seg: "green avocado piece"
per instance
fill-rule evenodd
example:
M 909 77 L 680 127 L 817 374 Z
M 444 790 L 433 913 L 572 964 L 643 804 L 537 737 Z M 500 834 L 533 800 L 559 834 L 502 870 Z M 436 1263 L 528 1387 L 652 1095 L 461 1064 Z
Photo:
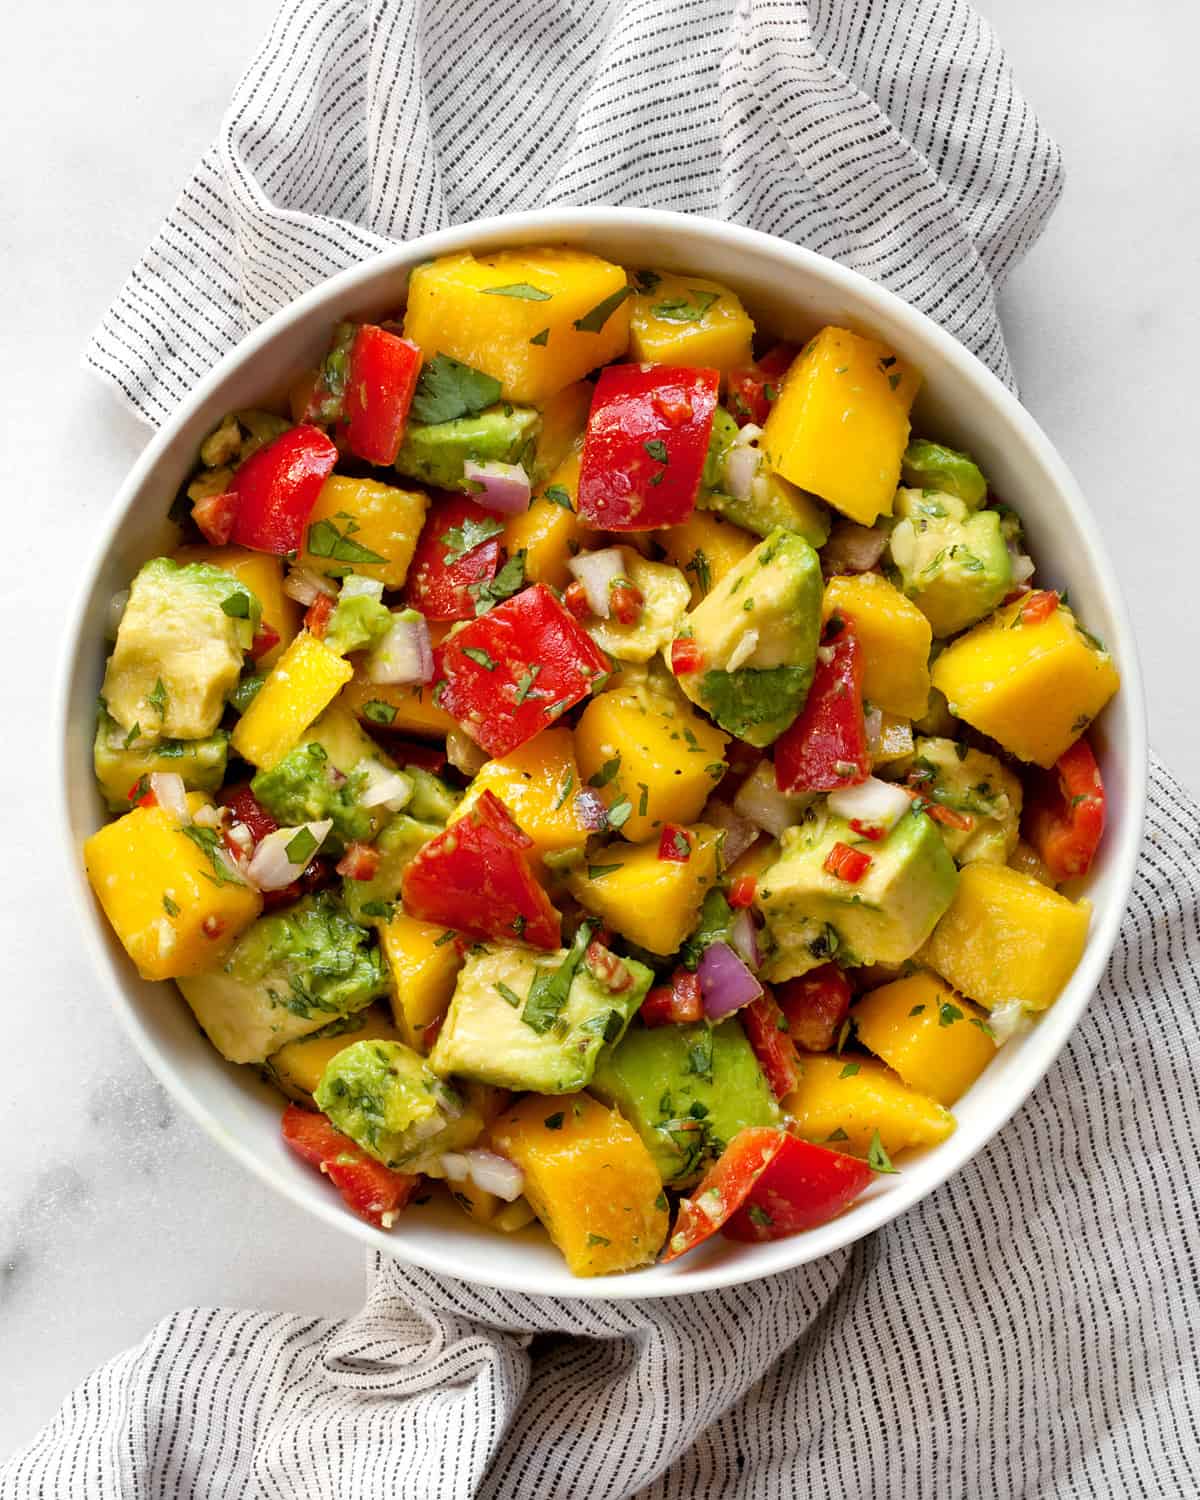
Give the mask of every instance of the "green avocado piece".
M 135 576 L 101 691 L 109 713 L 127 734 L 137 727 L 144 738 L 200 739 L 212 735 L 221 720 L 226 698 L 238 683 L 245 651 L 249 649 L 262 614 L 260 601 L 233 576 L 207 563 L 178 564 L 162 556 L 146 563 Z
M 392 814 L 385 806 L 364 807 L 360 799 L 376 773 L 396 771 L 395 765 L 363 730 L 351 714 L 336 706 L 327 710 L 308 731 L 303 740 L 271 769 L 257 773 L 250 784 L 255 796 L 281 827 L 332 818 L 333 825 L 326 851 L 335 853 L 345 842 L 371 840 Z
M 894 510 L 899 519 L 893 528 L 889 544 L 892 560 L 900 573 L 903 591 L 926 616 L 936 638 L 951 636 L 980 620 L 999 604 L 1012 585 L 1011 559 L 1002 533 L 1000 516 L 993 509 L 969 513 L 965 502 L 948 493 L 903 488 L 897 491 Z
M 738 1021 L 731 1018 L 712 1028 L 706 1023 L 691 1026 L 631 1027 L 619 1045 L 600 1057 L 589 1091 L 620 1112 L 644 1140 L 666 1185 L 678 1188 L 692 1184 L 742 1128 L 777 1124 L 780 1112 L 755 1055 Z
M 1021 781 L 995 757 L 947 737 L 923 737 L 916 739 L 913 757 L 888 768 L 904 774 L 923 798 L 964 814 L 972 824 L 964 830 L 940 823 L 935 824 L 948 851 L 959 865 L 979 861 L 1006 865 L 1018 841 L 1023 798 Z
M 182 776 L 186 790 L 215 791 L 225 778 L 229 733 L 219 729 L 210 736 L 195 740 L 130 738 L 107 712 L 101 707 L 93 747 L 94 770 L 108 809 L 113 812 L 126 812 L 130 809 L 129 792 L 141 777 L 160 772 L 175 772 Z
M 401 474 L 439 488 L 471 493 L 473 487 L 463 474 L 466 461 L 520 464 L 530 461 L 541 426 L 541 416 L 536 410 L 497 404 L 475 415 L 435 424 L 409 422 L 394 466 Z
M 739 431 L 738 422 L 725 408 L 718 406 L 714 410 L 712 427 L 701 480 L 701 490 L 709 492 L 719 490 L 722 484 L 725 457 Z
M 973 510 L 983 505 L 987 494 L 987 483 L 980 469 L 967 454 L 925 439 L 912 439 L 902 458 L 901 475 L 904 486 L 933 490 L 955 496 Z
M 462 797 L 462 793 L 425 768 L 413 765 L 407 765 L 402 768 L 413 785 L 413 791 L 406 809 L 414 818 L 443 825 L 449 820 Z
M 698 501 L 700 508 L 713 510 L 732 523 L 761 537 L 780 527 L 801 535 L 815 547 L 822 547 L 829 538 L 831 523 L 830 511 L 818 498 L 799 488 L 761 464 L 759 471 L 752 483 L 749 495 L 743 500 L 718 490 L 701 495 Z
M 382 601 L 383 585 L 380 581 L 351 574 L 343 581 L 337 602 L 327 623 L 324 642 L 329 649 L 342 655 L 372 647 L 392 628 L 394 616 Z
M 426 1060 L 403 1042 L 365 1039 L 337 1052 L 327 1065 L 313 1095 L 318 1106 L 337 1128 L 373 1157 L 390 1168 L 406 1172 L 434 1169 L 441 1154 L 467 1145 L 480 1128 L 478 1118 L 468 1113 L 462 1097 L 434 1073 Z
M 811 684 L 819 638 L 823 583 L 819 560 L 812 546 L 799 534 L 778 528 L 738 563 L 686 617 L 675 638 L 691 637 L 702 651 L 701 670 L 676 677 L 684 692 L 728 732 L 759 748 L 770 744 L 789 726 L 803 706 Z
M 781 857 L 759 876 L 756 902 L 766 922 L 760 939 L 766 956 L 759 976 L 772 983 L 800 975 L 834 957 L 845 966 L 904 963 L 921 946 L 951 902 L 957 883 L 957 870 L 932 819 L 915 808 L 903 815 L 884 840 L 872 842 L 853 832 L 848 822 L 819 805 L 810 808 L 801 824 L 783 831 Z M 856 884 L 827 872 L 823 866 L 834 845 L 840 842 L 871 854 L 871 866 Z
M 584 924 L 571 949 L 548 953 L 517 946 L 485 946 L 468 955 L 429 1061 L 438 1074 L 461 1076 L 503 1088 L 558 1094 L 575 1092 L 588 1085 L 600 1050 L 619 1038 L 653 982 L 653 971 L 629 957 L 617 960 L 617 975 L 627 980 L 621 990 L 610 987 L 602 964 L 588 963 L 589 926 Z
M 305 898 L 291 907 L 259 918 L 241 937 L 221 969 L 176 981 L 197 1019 L 217 1050 L 231 1062 L 260 1063 L 287 1042 L 322 1029 L 337 1017 L 360 1010 L 387 991 L 387 978 L 378 952 L 371 946 L 368 932 L 352 921 L 334 898 L 324 893 Z
M 347 878 L 343 880 L 342 893 L 347 910 L 354 920 L 367 925 L 390 921 L 400 905 L 401 885 L 404 870 L 422 846 L 441 831 L 441 823 L 420 821 L 406 812 L 391 818 L 374 841 L 381 858 L 376 873 L 368 882 Z

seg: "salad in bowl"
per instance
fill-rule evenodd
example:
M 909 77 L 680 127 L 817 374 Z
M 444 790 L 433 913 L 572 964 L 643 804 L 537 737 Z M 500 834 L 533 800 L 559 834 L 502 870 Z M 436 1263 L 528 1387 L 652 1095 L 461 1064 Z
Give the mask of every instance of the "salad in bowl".
M 1088 872 L 1104 831 L 1107 795 L 1087 731 L 1119 688 L 1118 667 L 1064 594 L 1042 585 L 1020 521 L 969 455 L 909 425 L 922 373 L 870 330 L 829 323 L 792 344 L 755 325 L 733 288 L 707 277 L 618 263 L 578 247 L 535 246 L 441 255 L 412 269 L 403 307 L 331 328 L 326 355 L 280 399 L 229 412 L 207 435 L 171 512 L 179 534 L 114 600 L 92 753 L 109 820 L 85 841 L 86 874 L 117 939 L 144 980 L 173 982 L 217 1052 L 278 1086 L 282 1137 L 366 1221 L 385 1230 L 438 1194 L 501 1235 L 539 1221 L 576 1277 L 604 1276 L 683 1256 L 712 1235 L 753 1243 L 806 1233 L 840 1214 L 909 1153 L 954 1132 L 954 1108 L 1007 1042 L 1055 1002 L 1085 951 L 1090 907 L 1072 883 Z

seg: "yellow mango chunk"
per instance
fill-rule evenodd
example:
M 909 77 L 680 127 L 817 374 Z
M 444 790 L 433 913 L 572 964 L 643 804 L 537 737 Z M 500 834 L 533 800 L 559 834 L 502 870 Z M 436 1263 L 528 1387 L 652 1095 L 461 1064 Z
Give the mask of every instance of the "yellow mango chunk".
M 549 728 L 504 757 L 488 761 L 474 778 L 454 813 L 453 822 L 468 812 L 485 790 L 491 790 L 503 802 L 520 828 L 533 840 L 532 854 L 539 864 L 546 853 L 584 845 L 589 833 L 578 814 L 576 797 L 581 785 L 571 731 L 565 728 Z
M 209 847 L 208 830 L 185 830 L 161 807 L 138 807 L 97 831 L 83 845 L 87 876 L 112 928 L 144 979 L 159 980 L 197 974 L 219 964 L 241 933 L 258 917 L 262 907 L 261 893 L 240 881 Z M 187 799 L 193 811 L 209 800 L 194 793 Z
M 645 1143 L 622 1117 L 585 1093 L 570 1097 L 529 1095 L 495 1122 L 490 1133 L 493 1149 L 517 1163 L 525 1174 L 524 1196 L 576 1276 L 594 1276 L 624 1271 L 653 1261 L 666 1236 L 669 1214 L 659 1175 Z
M 593 383 L 581 379 L 547 398 L 541 408 L 542 423 L 536 442 L 535 470 L 540 474 L 553 474 L 572 454 L 580 452 L 594 391 Z
M 633 361 L 683 366 L 716 368 L 724 377 L 733 367 L 751 363 L 754 324 L 736 294 L 722 284 L 702 277 L 682 276 L 663 271 L 639 272 L 635 278 L 642 289 L 633 299 L 630 332 L 630 356 Z
M 510 558 L 523 549 L 525 553 L 525 576 L 528 582 L 543 582 L 561 591 L 573 580 L 568 567 L 569 560 L 596 535 L 583 525 L 574 509 L 577 493 L 580 463 L 580 454 L 574 451 L 566 457 L 534 497 L 530 506 L 507 520 L 502 541 Z
M 1003 607 L 948 646 L 935 663 L 932 682 L 945 696 L 952 712 L 996 740 L 1018 758 L 1049 768 L 1079 737 L 1118 689 L 1120 676 L 1110 656 L 1078 627 L 1073 612 L 1063 603 L 1040 623 L 1025 623 L 1021 618 L 1024 600 Z
M 262 608 L 262 624 L 273 629 L 280 637 L 279 643 L 256 660 L 255 669 L 260 672 L 269 670 L 299 630 L 302 613 L 300 605 L 283 592 L 284 570 L 282 559 L 274 555 L 235 546 L 220 547 L 196 545 L 178 548 L 171 557 L 181 566 L 193 563 L 206 563 L 219 568 L 233 576 L 256 596 Z
M 484 1225 L 490 1224 L 501 1210 L 507 1206 L 504 1201 L 494 1194 L 477 1186 L 470 1177 L 457 1181 L 446 1181 L 445 1187 L 450 1198 L 474 1222 Z M 531 1211 L 530 1219 L 534 1218 Z
M 596 787 L 610 810 L 627 803 L 629 811 L 620 827 L 623 836 L 635 842 L 655 836 L 665 822 L 687 824 L 697 818 L 714 787 L 724 774 L 724 752 L 729 738 L 685 704 L 681 697 L 623 688 L 594 697 L 579 720 L 575 733 L 575 750 L 582 781 Z
M 333 475 L 323 484 L 306 529 L 302 564 L 320 573 L 350 568 L 354 573 L 380 580 L 388 590 L 403 586 L 425 516 L 428 500 L 423 491 L 403 489 L 372 480 Z
M 271 769 L 295 746 L 307 728 L 323 711 L 354 674 L 351 665 L 308 631 L 302 631 L 283 653 L 233 731 L 231 742 L 238 754 L 259 769 Z
M 1006 866 L 975 862 L 962 868 L 954 899 L 921 952 L 920 958 L 966 996 L 989 1008 L 1013 1000 L 1034 1011 L 1050 1007 L 1073 973 L 1084 950 L 1092 910 L 1088 901 L 1073 902 L 1029 875 Z
M 866 1157 L 876 1130 L 886 1153 L 892 1156 L 909 1147 L 936 1144 L 954 1132 L 956 1121 L 943 1104 L 908 1087 L 897 1074 L 879 1062 L 846 1055 L 801 1053 L 802 1076 L 796 1090 L 783 1100 L 783 1110 L 793 1118 L 800 1136 L 817 1144 L 831 1143 L 849 1154 Z
M 930 624 L 917 607 L 879 574 L 865 573 L 857 576 L 839 575 L 828 580 L 823 603 L 823 620 L 837 612 L 853 618 L 864 658 L 864 697 L 886 713 L 911 720 L 925 714 L 930 688 L 929 656 L 932 640 Z
M 312 1096 L 329 1061 L 344 1048 L 359 1041 L 377 1040 L 398 1041 L 403 1039 L 384 1012 L 373 1006 L 343 1019 L 335 1035 L 315 1035 L 302 1037 L 287 1043 L 267 1059 L 264 1068 L 271 1081 L 291 1100 L 313 1106 Z
M 446 928 L 423 922 L 404 913 L 398 913 L 379 928 L 380 945 L 390 973 L 392 1013 L 401 1040 L 423 1055 L 430 1050 L 425 1038 L 428 1028 L 443 1015 L 451 998 L 462 959 L 454 942 L 446 939 Z
M 690 582 L 693 608 L 757 545 L 758 538 L 706 511 L 696 510 L 686 523 L 659 531 L 657 539 L 664 549 L 666 559 L 682 571 Z
M 870 527 L 880 514 L 890 514 L 909 433 L 909 412 L 920 383 L 920 375 L 880 342 L 831 325 L 811 340 L 791 366 L 768 416 L 761 445 L 775 471 L 790 482 L 816 494 L 855 521 Z
M 748 876 L 753 878 L 757 881 L 765 869 L 777 862 L 780 856 L 780 846 L 774 839 L 762 837 L 744 851 L 726 871 L 726 884 L 731 887 L 738 879 Z
M 387 729 L 424 738 L 442 738 L 456 725 L 451 716 L 434 702 L 432 684 L 409 686 L 370 683 L 364 676 L 364 669 L 361 664 L 342 692 L 338 702 L 360 720 Z
M 696 926 L 705 894 L 717 879 L 720 830 L 697 824 L 687 831 L 692 835 L 692 851 L 686 862 L 659 859 L 659 839 L 638 845 L 610 843 L 593 851 L 585 864 L 569 873 L 567 886 L 583 906 L 623 936 L 652 953 L 671 955 Z
M 520 404 L 538 404 L 627 351 L 630 317 L 624 268 L 583 251 L 561 247 L 527 247 L 475 256 L 468 252 L 442 257 L 411 272 L 404 326 L 405 336 L 420 346 L 426 360 L 443 353 L 500 380 L 504 399 Z
M 914 753 L 914 742 L 912 722 L 907 718 L 885 712 L 881 714 L 880 745 L 872 757 L 873 766 L 878 766 L 906 758 Z
M 948 1107 L 965 1093 L 996 1053 L 996 1045 L 986 1028 L 985 1015 L 934 974 L 925 970 L 875 989 L 860 1000 L 852 1012 L 858 1040 L 896 1072 L 905 1083 Z

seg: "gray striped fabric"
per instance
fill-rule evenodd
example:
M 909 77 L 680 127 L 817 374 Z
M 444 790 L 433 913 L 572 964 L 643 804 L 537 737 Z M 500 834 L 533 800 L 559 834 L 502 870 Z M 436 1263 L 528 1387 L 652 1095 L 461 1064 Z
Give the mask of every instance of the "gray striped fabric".
M 989 1149 L 931 1198 L 854 1249 L 752 1287 L 659 1303 L 573 1304 L 476 1289 L 378 1259 L 364 1312 L 346 1324 L 227 1310 L 182 1311 L 83 1383 L 44 1432 L 0 1473 L 0 1497 L 260 1496 L 291 1500 L 493 1496 L 615 1497 L 1023 1497 L 1200 1495 L 1195 1254 L 1200 925 L 1197 914 L 1200 813 L 1160 766 L 1155 766 L 1145 847 L 1127 925 L 1098 996 L 1053 1073 Z M 993 300 L 998 283 L 1038 234 L 1061 189 L 1058 153 L 1014 88 L 989 28 L 959 0 L 590 0 L 299 0 L 286 6 L 243 82 L 213 146 L 97 332 L 88 357 L 147 421 L 158 422 L 246 329 L 322 278 L 394 241 L 470 217 L 552 203 L 648 204 L 725 217 L 802 242 L 880 279 L 936 318 L 1012 382 Z

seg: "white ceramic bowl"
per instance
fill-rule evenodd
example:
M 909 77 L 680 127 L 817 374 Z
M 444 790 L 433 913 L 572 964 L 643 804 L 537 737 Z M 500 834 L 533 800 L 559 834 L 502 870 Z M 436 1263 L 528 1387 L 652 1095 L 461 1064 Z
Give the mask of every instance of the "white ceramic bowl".
M 453 1209 L 432 1203 L 410 1213 L 388 1234 L 351 1217 L 324 1179 L 292 1156 L 279 1139 L 280 1097 L 249 1070 L 225 1064 L 201 1034 L 173 986 L 142 982 L 114 939 L 87 887 L 81 857 L 74 858 L 75 891 L 86 941 L 117 1012 L 152 1070 L 204 1128 L 267 1185 L 364 1245 L 468 1281 L 531 1293 L 581 1298 L 678 1295 L 755 1280 L 841 1248 L 893 1218 L 942 1183 L 998 1131 L 1044 1075 L 1086 1006 L 1113 946 L 1129 892 L 1141 834 L 1147 755 L 1142 690 L 1131 627 L 1093 515 L 1065 465 L 1032 418 L 986 368 L 933 322 L 884 289 L 831 261 L 760 233 L 706 219 L 648 210 L 593 208 L 536 211 L 444 230 L 346 271 L 309 292 L 249 335 L 200 385 L 149 443 L 112 507 L 67 633 L 58 731 L 66 837 L 74 851 L 105 818 L 91 775 L 90 750 L 103 655 L 106 607 L 144 560 L 172 544 L 167 507 L 194 460 L 200 441 L 228 410 L 253 404 L 321 355 L 336 319 L 391 310 L 401 302 L 411 266 L 445 252 L 547 242 L 576 244 L 630 266 L 656 265 L 711 276 L 735 287 L 761 326 L 798 342 L 826 322 L 872 332 L 917 366 L 925 377 L 916 417 L 922 429 L 973 452 L 997 492 L 1021 512 L 1042 583 L 1069 588 L 1087 625 L 1107 642 L 1123 675 L 1122 691 L 1101 716 L 1093 736 L 1109 793 L 1110 823 L 1100 857 L 1083 890 L 1095 906 L 1088 948 L 1065 992 L 1031 1032 L 1007 1045 L 956 1109 L 958 1130 L 941 1146 L 905 1157 L 899 1175 L 880 1178 L 848 1213 L 806 1234 L 757 1247 L 717 1239 L 681 1261 L 620 1276 L 578 1281 L 535 1228 L 509 1238 L 476 1228 Z

